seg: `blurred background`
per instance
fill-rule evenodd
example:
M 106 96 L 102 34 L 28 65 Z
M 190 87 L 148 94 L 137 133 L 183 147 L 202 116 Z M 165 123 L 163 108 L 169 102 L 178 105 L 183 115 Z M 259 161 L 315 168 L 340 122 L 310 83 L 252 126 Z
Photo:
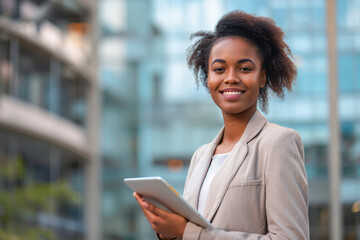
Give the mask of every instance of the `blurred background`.
M 186 50 L 190 44 L 189 35 L 199 30 L 213 30 L 218 19 L 226 12 L 235 9 L 273 18 L 286 34 L 286 41 L 292 50 L 298 70 L 297 82 L 292 94 L 288 94 L 283 102 L 273 97 L 267 116 L 270 121 L 296 129 L 303 138 L 309 187 L 311 239 L 330 239 L 332 228 L 330 224 L 330 205 L 337 200 L 330 195 L 330 166 L 329 159 L 331 132 L 329 121 L 331 109 L 338 109 L 339 140 L 335 149 L 339 149 L 340 177 L 333 180 L 339 185 L 340 215 L 336 221 L 342 235 L 339 239 L 360 240 L 360 0 L 335 0 L 336 31 L 337 44 L 329 47 L 327 31 L 327 10 L 332 1 L 320 0 L 47 0 L 0 0 L 0 240 L 17 239 L 23 240 L 54 239 L 89 240 L 154 239 L 154 234 L 133 198 L 132 193 L 122 181 L 126 177 L 161 175 L 181 193 L 183 187 L 190 159 L 193 153 L 199 146 L 212 140 L 222 125 L 221 113 L 201 86 L 197 89 L 193 76 L 186 64 Z M 330 84 L 328 53 L 331 47 L 337 51 L 338 84 Z M 329 91 L 332 87 L 338 94 L 335 103 L 330 106 Z

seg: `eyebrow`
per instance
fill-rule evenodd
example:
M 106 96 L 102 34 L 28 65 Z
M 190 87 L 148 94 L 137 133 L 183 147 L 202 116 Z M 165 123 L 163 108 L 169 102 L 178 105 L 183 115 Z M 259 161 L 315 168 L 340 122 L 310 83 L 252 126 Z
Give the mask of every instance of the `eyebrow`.
M 237 61 L 238 65 L 239 63 L 250 62 L 255 65 L 255 63 L 250 59 L 241 59 Z M 226 63 L 227 62 L 223 59 L 216 59 L 211 63 L 211 67 L 214 63 L 218 62 L 222 63 Z

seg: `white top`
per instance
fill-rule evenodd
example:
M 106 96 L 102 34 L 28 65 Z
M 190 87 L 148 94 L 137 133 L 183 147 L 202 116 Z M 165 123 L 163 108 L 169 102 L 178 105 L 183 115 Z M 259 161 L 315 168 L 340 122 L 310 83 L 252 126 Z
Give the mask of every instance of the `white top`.
M 221 167 L 230 153 L 229 151 L 228 153 L 220 154 L 213 155 L 212 158 L 210 166 L 207 172 L 207 174 L 204 180 L 200 191 L 198 205 L 198 212 L 202 215 L 203 215 L 205 207 L 207 197 L 210 186 L 212 181 L 214 177 Z

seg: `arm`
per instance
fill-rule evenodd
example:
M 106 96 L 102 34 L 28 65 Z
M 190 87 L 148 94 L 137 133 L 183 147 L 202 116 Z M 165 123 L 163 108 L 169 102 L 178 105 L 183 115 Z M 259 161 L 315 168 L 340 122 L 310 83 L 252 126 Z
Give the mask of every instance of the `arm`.
M 160 209 L 149 203 L 145 201 L 136 193 L 134 193 L 134 196 L 138 202 L 145 216 L 149 222 L 156 233 L 157 238 L 162 240 L 175 239 L 182 238 L 182 237 L 187 221 L 185 218 L 177 214 L 173 213 Z M 190 165 L 189 170 L 193 168 L 197 153 L 198 153 L 201 148 L 201 146 L 193 155 Z
M 299 135 L 294 131 L 289 132 L 287 131 L 278 134 L 275 139 L 272 139 L 271 147 L 268 153 L 266 161 L 267 161 L 264 174 L 264 179 L 266 186 L 266 200 L 265 202 L 268 234 L 264 235 L 235 231 L 228 231 L 221 229 L 204 229 L 190 222 L 187 223 L 183 237 L 184 240 L 196 239 L 205 240 L 210 239 L 214 240 L 227 239 L 236 239 L 249 240 L 257 239 L 261 240 L 270 239 L 285 239 L 300 240 L 309 239 L 308 205 L 307 192 L 307 183 L 304 162 L 303 147 Z
M 178 238 L 182 239 L 183 234 L 187 220 L 183 217 L 177 214 L 166 211 L 156 207 L 152 204 L 145 201 L 136 193 L 133 193 L 134 196 L 138 202 L 145 216 L 149 222 L 156 233 L 158 238 L 163 239 L 174 239 Z

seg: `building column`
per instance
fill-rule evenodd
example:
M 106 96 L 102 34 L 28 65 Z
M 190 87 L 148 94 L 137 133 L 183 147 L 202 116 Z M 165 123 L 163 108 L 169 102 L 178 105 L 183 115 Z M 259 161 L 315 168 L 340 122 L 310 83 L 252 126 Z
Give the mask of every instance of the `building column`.
M 91 3 L 90 23 L 91 51 L 90 57 L 91 73 L 91 82 L 88 91 L 88 98 L 89 102 L 86 127 L 88 136 L 88 142 L 90 146 L 90 151 L 89 160 L 86 164 L 85 171 L 85 182 L 86 186 L 85 199 L 85 220 L 86 240 L 97 240 L 102 239 L 101 234 L 101 174 L 101 165 L 100 136 L 101 93 L 98 72 L 98 46 L 99 32 L 98 9 L 98 0 L 92 0 Z
M 329 164 L 330 172 L 329 176 L 330 188 L 330 232 L 331 240 L 335 240 L 342 239 L 342 208 L 340 196 L 341 171 L 340 134 L 340 127 L 338 108 L 338 92 L 337 55 L 336 32 L 336 0 L 327 0 L 327 27 L 328 49 L 328 75 L 329 83 L 328 81 L 329 89 L 329 125 L 330 129 L 329 148 Z

